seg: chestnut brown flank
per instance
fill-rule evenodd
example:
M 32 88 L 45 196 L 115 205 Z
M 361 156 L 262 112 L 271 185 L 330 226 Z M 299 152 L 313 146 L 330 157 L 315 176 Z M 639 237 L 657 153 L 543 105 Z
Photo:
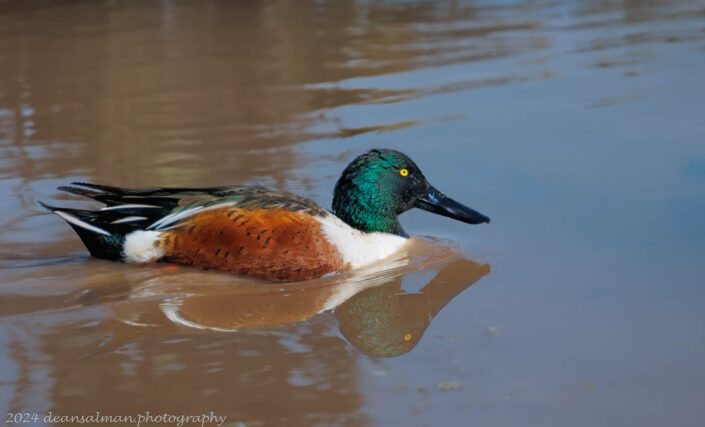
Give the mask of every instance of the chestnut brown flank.
M 165 251 L 164 261 L 215 269 L 276 281 L 292 281 L 312 279 L 344 267 L 343 259 L 337 248 L 328 242 L 323 235 L 320 223 L 310 214 L 282 209 L 243 209 L 236 207 L 226 207 L 194 215 L 177 228 L 164 232 L 159 244 Z

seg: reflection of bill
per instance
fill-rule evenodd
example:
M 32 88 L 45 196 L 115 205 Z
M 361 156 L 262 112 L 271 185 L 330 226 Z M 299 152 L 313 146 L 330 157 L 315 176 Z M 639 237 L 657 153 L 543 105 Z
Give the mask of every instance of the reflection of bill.
M 239 283 L 234 285 L 230 276 L 187 272 L 153 277 L 132 289 L 130 297 L 112 304 L 114 316 L 118 323 L 108 321 L 104 326 L 114 330 L 117 342 L 125 333 L 121 329 L 128 325 L 142 329 L 126 335 L 142 335 L 149 330 L 160 333 L 184 330 L 191 332 L 196 330 L 229 332 L 269 328 L 303 321 L 327 310 L 335 310 L 341 333 L 355 346 L 366 354 L 381 357 L 396 356 L 410 351 L 418 342 L 435 315 L 455 297 L 490 271 L 489 265 L 481 264 L 462 258 L 457 251 L 437 241 L 416 240 L 407 251 L 381 265 L 353 273 L 304 282 L 282 285 Z M 412 273 L 431 270 L 439 271 L 418 293 L 405 293 L 402 289 L 402 279 Z

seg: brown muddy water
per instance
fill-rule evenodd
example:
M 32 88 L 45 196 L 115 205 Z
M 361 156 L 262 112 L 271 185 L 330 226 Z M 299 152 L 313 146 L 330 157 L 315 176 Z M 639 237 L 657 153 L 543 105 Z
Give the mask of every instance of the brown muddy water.
M 0 407 L 15 414 L 55 415 L 217 414 L 233 425 L 697 426 L 705 424 L 705 70 L 705 1 L 455 1 L 417 2 L 37 1 L 0 1 Z M 492 217 L 491 225 L 470 226 L 417 210 L 402 215 L 402 224 L 418 241 L 381 268 L 302 283 L 266 285 L 222 274 L 188 269 L 123 265 L 91 259 L 67 224 L 37 207 L 37 199 L 64 205 L 96 206 L 54 190 L 59 185 L 82 180 L 122 186 L 203 186 L 256 182 L 299 193 L 329 208 L 334 182 L 349 160 L 372 147 L 396 148 L 415 159 L 435 187 Z

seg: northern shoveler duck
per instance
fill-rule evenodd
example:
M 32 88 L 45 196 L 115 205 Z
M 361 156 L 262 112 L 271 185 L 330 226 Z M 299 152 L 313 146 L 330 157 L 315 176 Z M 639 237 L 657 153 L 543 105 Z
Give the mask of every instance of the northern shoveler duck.
M 387 257 L 404 246 L 408 239 L 398 220 L 398 215 L 415 207 L 471 224 L 490 223 L 489 218 L 449 198 L 430 185 L 416 164 L 401 152 L 385 149 L 374 149 L 354 159 L 346 168 L 335 186 L 332 211 L 325 210 L 310 200 L 287 192 L 275 191 L 259 186 L 231 186 L 208 188 L 150 188 L 130 189 L 84 183 L 58 187 L 63 191 L 92 198 L 107 205 L 98 211 L 62 208 L 41 204 L 68 222 L 94 257 L 140 263 L 168 262 L 221 270 L 273 281 L 294 281 L 312 279 L 331 272 L 368 265 Z

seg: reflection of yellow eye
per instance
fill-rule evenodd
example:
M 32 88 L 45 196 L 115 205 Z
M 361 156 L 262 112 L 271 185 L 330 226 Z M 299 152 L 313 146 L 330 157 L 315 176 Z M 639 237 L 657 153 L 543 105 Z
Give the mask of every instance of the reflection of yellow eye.
M 405 177 L 406 176 L 408 175 L 408 170 L 406 169 L 401 169 L 400 172 L 401 175 Z
M 412 338 L 412 334 L 408 334 L 404 336 L 404 340 L 406 341 L 410 341 Z

